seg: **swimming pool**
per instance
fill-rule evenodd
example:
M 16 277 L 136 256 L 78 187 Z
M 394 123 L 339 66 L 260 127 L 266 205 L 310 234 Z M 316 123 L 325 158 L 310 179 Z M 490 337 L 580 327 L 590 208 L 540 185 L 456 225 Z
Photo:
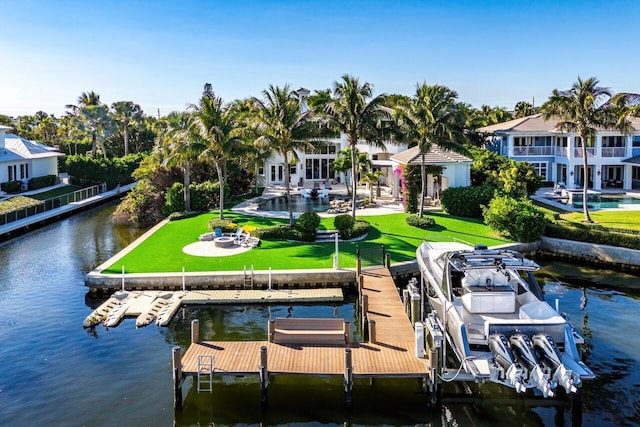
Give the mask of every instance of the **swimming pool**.
M 593 194 L 588 195 L 588 207 L 594 209 L 611 209 L 620 208 L 620 205 L 627 204 L 631 204 L 633 205 L 640 204 L 640 198 L 624 195 L 615 195 Z M 569 200 L 574 208 L 583 208 L 582 195 L 581 193 L 574 194 L 572 199 L 558 199 L 555 200 L 564 204 L 569 204 Z
M 298 195 L 292 195 L 289 201 L 287 201 L 286 196 L 277 197 L 265 201 L 256 209 L 259 211 L 281 211 L 288 212 L 289 203 L 291 203 L 293 213 L 302 213 L 311 211 L 314 212 L 325 212 L 330 208 L 329 197 L 317 198 L 316 199 L 310 198 L 304 198 Z

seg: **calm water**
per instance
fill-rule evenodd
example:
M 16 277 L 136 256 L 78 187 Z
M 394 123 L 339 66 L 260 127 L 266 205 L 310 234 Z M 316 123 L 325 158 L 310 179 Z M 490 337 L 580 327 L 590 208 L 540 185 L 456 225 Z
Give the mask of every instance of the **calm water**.
M 82 321 L 100 301 L 89 299 L 83 280 L 85 274 L 134 239 L 135 233 L 111 225 L 108 218 L 114 206 L 101 207 L 0 245 L 0 426 L 87 426 L 295 425 L 429 425 L 433 426 L 500 425 L 553 426 L 579 424 L 569 409 L 542 406 L 500 390 L 484 387 L 481 399 L 449 400 L 436 410 L 430 411 L 414 380 L 355 382 L 353 411 L 344 410 L 341 380 L 278 377 L 269 387 L 270 410 L 260 411 L 258 383 L 252 378 L 234 378 L 216 382 L 213 394 L 196 394 L 188 380 L 183 387 L 184 409 L 178 413 L 173 410 L 170 356 L 173 345 L 188 346 L 190 319 L 199 318 L 204 339 L 265 339 L 266 320 L 271 316 L 312 316 L 353 318 L 353 304 L 349 302 L 333 306 L 258 306 L 184 308 L 168 328 L 149 327 L 136 330 L 133 318 L 110 330 L 98 326 L 93 332 L 82 329 Z M 634 330 L 640 319 L 640 277 L 544 261 L 546 280 L 562 280 L 566 284 L 548 283 L 544 289 L 550 301 L 559 298 L 561 307 L 588 339 L 586 361 L 599 377 L 586 387 L 582 425 L 637 425 L 640 421 L 640 339 Z

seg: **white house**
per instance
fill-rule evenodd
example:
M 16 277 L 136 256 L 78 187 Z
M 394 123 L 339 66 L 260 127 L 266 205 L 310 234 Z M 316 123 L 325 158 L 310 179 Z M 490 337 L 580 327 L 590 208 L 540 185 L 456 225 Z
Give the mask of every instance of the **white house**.
M 0 183 L 11 181 L 22 181 L 25 185 L 31 178 L 49 175 L 58 175 L 58 165 L 57 158 L 65 155 L 56 149 L 37 142 L 28 140 L 19 136 L 5 133 L 12 128 L 10 127 L 0 125 Z
M 425 164 L 440 166 L 443 168 L 441 175 L 437 176 L 427 175 L 427 186 L 425 196 L 429 196 L 433 199 L 439 199 L 440 192 L 450 187 L 462 187 L 470 185 L 470 167 L 474 160 L 452 151 L 442 149 L 440 146 L 433 144 L 425 155 Z M 422 161 L 419 147 L 415 146 L 390 157 L 390 161 L 394 164 L 394 169 L 399 165 L 420 165 Z M 399 194 L 399 175 L 394 172 L 394 182 L 392 191 L 394 198 L 398 198 Z
M 581 138 L 575 133 L 562 132 L 557 127 L 558 120 L 544 120 L 541 114 L 529 116 L 477 129 L 481 132 L 491 134 L 499 153 L 515 160 L 527 161 L 533 165 L 544 181 L 563 184 L 570 189 L 583 188 L 583 164 Z M 627 134 L 611 130 L 600 130 L 596 133 L 594 142 L 587 142 L 588 186 L 595 190 L 611 187 L 629 190 L 640 188 L 640 118 L 632 118 L 631 123 L 633 130 Z

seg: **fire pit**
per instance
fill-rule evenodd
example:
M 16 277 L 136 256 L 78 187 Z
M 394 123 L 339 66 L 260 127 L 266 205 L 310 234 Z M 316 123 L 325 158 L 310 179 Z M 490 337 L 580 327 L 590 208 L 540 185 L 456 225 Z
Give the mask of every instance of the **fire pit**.
M 228 247 L 233 245 L 234 243 L 234 238 L 232 237 L 226 236 L 222 236 L 214 239 L 214 245 L 217 247 Z

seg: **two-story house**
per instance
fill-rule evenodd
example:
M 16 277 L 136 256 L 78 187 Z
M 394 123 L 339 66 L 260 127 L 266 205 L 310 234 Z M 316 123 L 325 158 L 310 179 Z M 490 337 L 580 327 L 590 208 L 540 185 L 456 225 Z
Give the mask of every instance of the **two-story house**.
M 519 161 L 526 161 L 532 164 L 544 181 L 565 185 L 569 189 L 583 188 L 583 164 L 581 139 L 578 134 L 563 132 L 557 128 L 558 120 L 545 120 L 541 114 L 534 115 L 480 128 L 479 132 L 489 134 L 492 144 L 500 154 Z M 619 188 L 627 190 L 640 188 L 640 118 L 631 118 L 632 131 L 625 134 L 612 130 L 598 130 L 593 141 L 587 141 L 588 187 L 594 190 L 605 188 Z

